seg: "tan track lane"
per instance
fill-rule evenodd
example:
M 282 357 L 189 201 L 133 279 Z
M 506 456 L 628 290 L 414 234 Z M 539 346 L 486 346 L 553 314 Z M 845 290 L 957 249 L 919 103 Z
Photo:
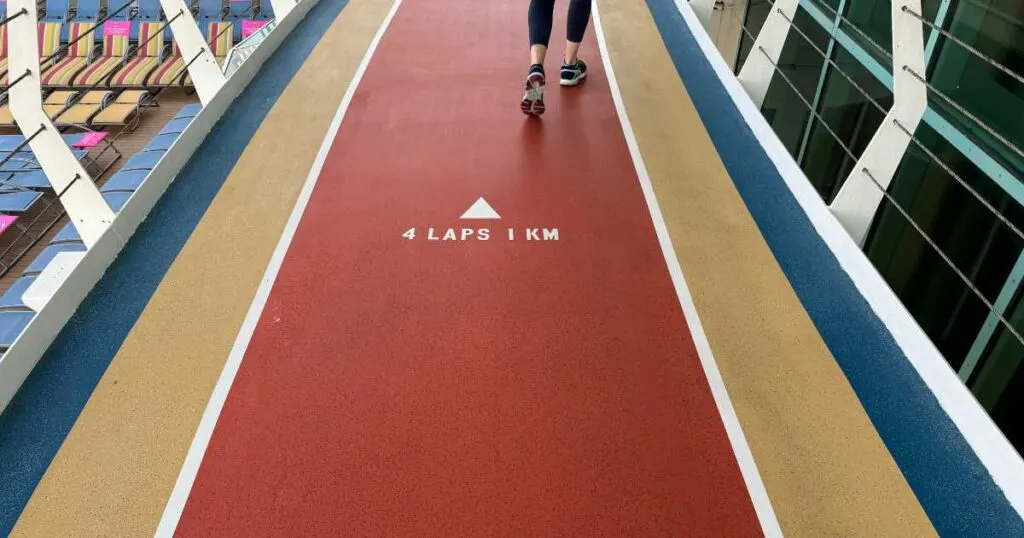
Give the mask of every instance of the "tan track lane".
M 676 71 L 644 0 L 598 0 L 605 36 L 626 109 L 699 315 L 784 533 L 788 536 L 934 536 L 931 524 L 769 250 L 724 167 Z
M 391 6 L 392 0 L 350 0 L 274 105 L 120 349 L 35 492 L 14 529 L 14 536 L 151 536 L 158 523 L 200 419 L 278 239 L 336 111 L 370 43 Z

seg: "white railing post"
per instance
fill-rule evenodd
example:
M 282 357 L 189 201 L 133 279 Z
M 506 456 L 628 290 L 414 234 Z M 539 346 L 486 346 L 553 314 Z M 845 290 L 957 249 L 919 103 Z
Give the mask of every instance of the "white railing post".
M 690 7 L 697 16 L 704 28 L 710 30 L 709 26 L 714 9 L 715 4 L 715 0 L 689 0 Z
M 173 38 L 178 47 L 188 68 L 188 72 L 200 100 L 205 107 L 225 82 L 226 78 L 211 51 L 204 34 L 186 6 L 184 0 L 159 0 L 164 12 L 171 21 L 170 25 Z M 177 18 L 171 14 L 180 14 Z
M 36 0 L 10 0 L 7 14 L 13 14 L 25 9 L 27 13 L 8 22 L 9 58 L 9 81 L 13 82 L 25 73 L 30 73 L 8 89 L 9 107 L 21 133 L 30 140 L 28 146 L 55 191 L 62 194 L 60 201 L 86 247 L 90 249 L 113 222 L 114 214 L 97 189 L 92 179 L 75 156 L 42 108 Z
M 911 71 L 923 77 L 925 73 L 924 42 L 921 22 L 903 10 L 907 9 L 921 14 L 920 0 L 892 0 L 893 70 L 893 105 L 844 183 L 830 208 L 855 241 L 863 245 L 874 217 L 884 196 L 880 189 L 888 188 L 927 107 L 927 86 L 913 75 Z
M 794 20 L 799 0 L 777 0 L 771 9 L 755 41 L 739 74 L 738 79 L 757 107 L 761 108 L 790 30 L 790 21 Z

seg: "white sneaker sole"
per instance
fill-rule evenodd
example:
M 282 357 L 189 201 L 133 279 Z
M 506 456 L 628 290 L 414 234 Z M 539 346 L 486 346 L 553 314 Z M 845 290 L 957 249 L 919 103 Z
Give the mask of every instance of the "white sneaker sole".
M 587 77 L 587 73 L 585 72 L 579 78 L 572 80 L 560 79 L 560 85 L 570 87 L 577 86 L 583 82 Z

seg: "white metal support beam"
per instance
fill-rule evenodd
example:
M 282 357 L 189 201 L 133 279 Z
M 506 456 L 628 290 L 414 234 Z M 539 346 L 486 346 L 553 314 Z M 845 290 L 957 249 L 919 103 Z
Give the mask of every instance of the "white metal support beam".
M 893 68 L 893 91 L 894 103 L 843 185 L 830 208 L 855 241 L 863 245 L 871 224 L 884 196 L 882 189 L 887 189 L 911 141 L 911 136 L 916 130 L 927 107 L 927 86 L 911 74 L 911 70 L 923 77 L 925 73 L 924 44 L 922 26 L 919 20 L 903 10 L 907 9 L 921 14 L 920 0 L 892 0 Z
M 270 0 L 271 6 L 274 11 L 274 17 L 276 20 L 280 20 L 286 16 L 297 4 L 299 0 Z
M 714 8 L 715 4 L 715 0 L 690 0 L 690 6 L 706 30 L 709 26 Z
M 36 0 L 9 0 L 8 11 L 11 15 L 25 9 L 27 13 L 8 22 L 9 58 L 9 79 L 12 83 L 27 72 L 30 73 L 7 90 L 10 109 L 21 133 L 30 140 L 29 148 L 55 191 L 62 194 L 60 202 L 66 211 L 87 248 L 91 248 L 113 222 L 114 213 L 102 197 L 91 178 L 42 109 Z
M 188 73 L 192 81 L 200 100 L 205 107 L 213 97 L 225 83 L 226 78 L 211 51 L 204 34 L 186 6 L 184 0 L 160 0 L 160 4 L 170 23 L 173 38 L 179 49 L 188 68 Z M 176 13 L 183 15 L 175 17 Z
M 789 21 L 794 20 L 798 5 L 798 0 L 776 0 L 754 42 L 750 52 L 737 78 L 758 108 L 762 106 L 777 65 L 791 26 Z

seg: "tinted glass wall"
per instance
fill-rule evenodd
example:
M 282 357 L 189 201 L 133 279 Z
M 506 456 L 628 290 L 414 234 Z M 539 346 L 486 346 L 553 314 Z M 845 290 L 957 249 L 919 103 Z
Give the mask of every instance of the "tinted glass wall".
M 1024 239 L 1008 223 L 1024 230 L 1024 85 L 1018 76 L 1024 72 L 1024 2 L 1017 0 L 924 0 L 921 14 L 989 59 L 982 58 L 924 25 L 928 76 L 932 86 L 927 117 L 915 134 L 919 144 L 910 146 L 889 188 L 894 203 L 884 199 L 864 246 L 866 254 L 1010 440 L 1024 453 L 1024 285 Z M 891 105 L 891 10 L 888 0 L 803 0 L 794 23 L 806 37 L 791 31 L 779 62 L 779 73 L 774 77 L 761 110 L 825 201 L 831 203 Z M 756 34 L 770 9 L 755 0 L 748 11 L 746 22 Z M 750 52 L 752 43 L 746 37 L 741 45 L 740 66 Z

